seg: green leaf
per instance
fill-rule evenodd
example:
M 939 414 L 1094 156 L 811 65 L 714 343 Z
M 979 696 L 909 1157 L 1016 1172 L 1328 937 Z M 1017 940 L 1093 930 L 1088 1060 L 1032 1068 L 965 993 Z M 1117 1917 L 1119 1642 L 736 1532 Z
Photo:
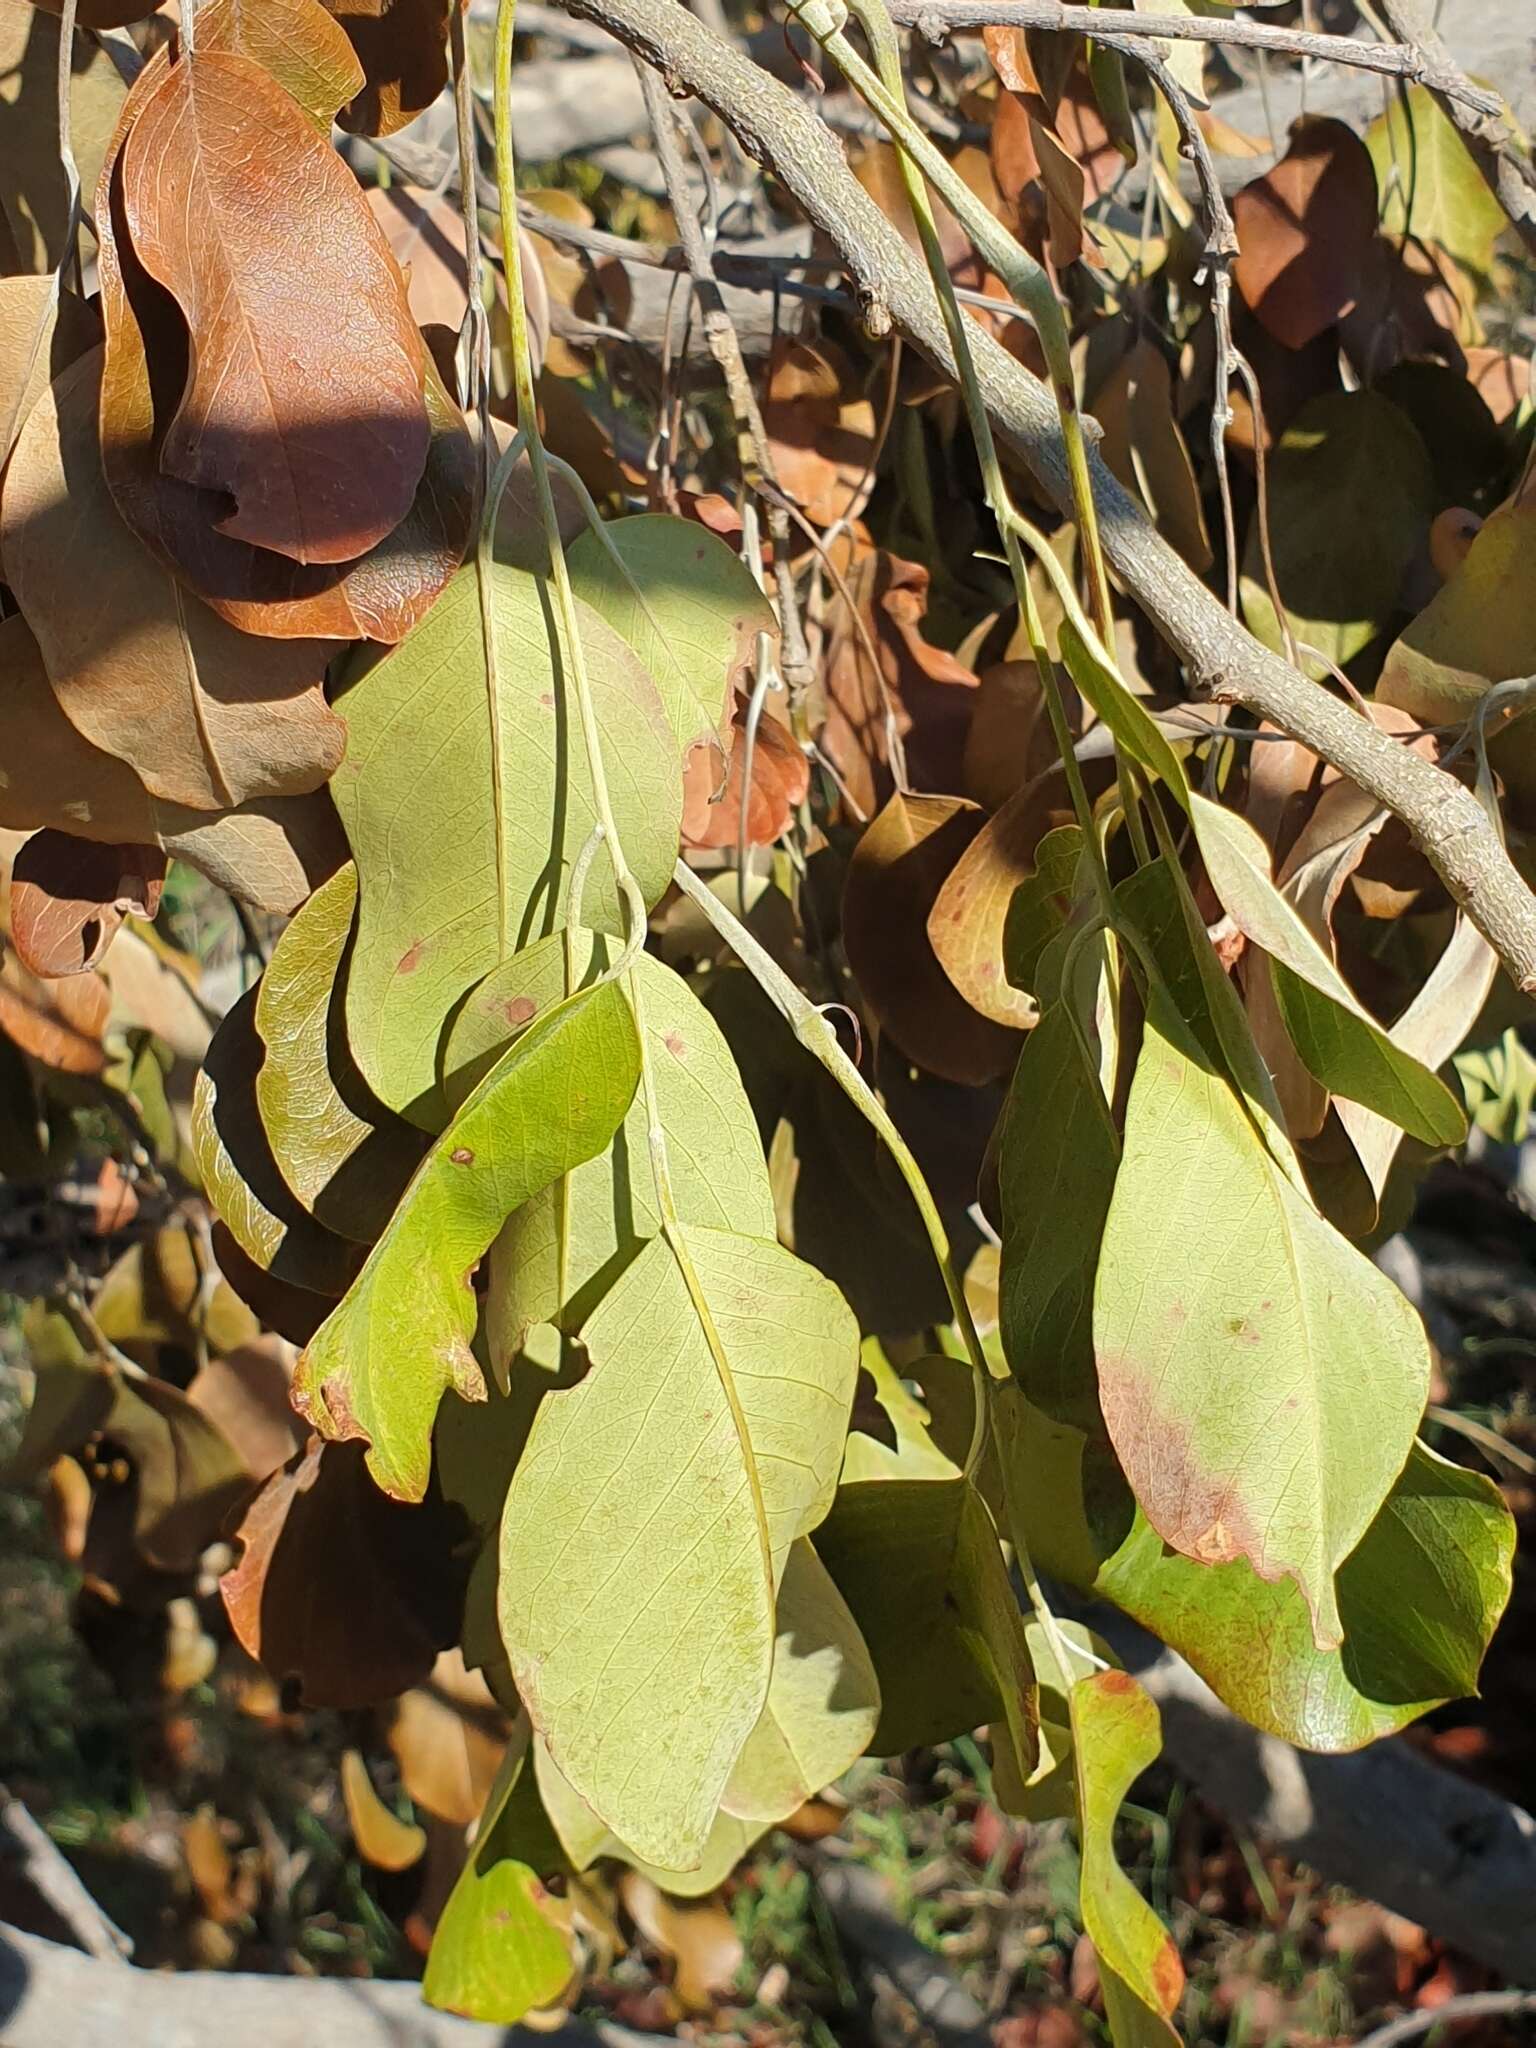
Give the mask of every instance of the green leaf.
M 1014 890 L 1005 919 L 1003 946 L 1005 971 L 1011 986 L 1037 997 L 1041 955 L 1063 927 L 1069 911 L 1083 855 L 1084 839 L 1080 826 L 1063 825 L 1046 834 L 1035 851 L 1035 871 Z
M 375 1101 L 357 1073 L 346 1043 L 342 1003 L 347 953 L 357 899 L 356 868 L 349 862 L 314 892 L 280 937 L 258 986 L 254 1022 L 266 1052 L 255 1081 L 256 1098 L 275 1162 L 292 1193 L 323 1226 L 367 1244 L 377 1238 L 425 1148 L 419 1134 Z
M 1412 423 L 1391 401 L 1369 390 L 1326 394 L 1309 401 L 1287 427 L 1269 464 L 1269 524 L 1276 581 L 1296 638 L 1338 665 L 1346 664 L 1384 630 L 1396 606 L 1403 576 L 1433 514 L 1433 478 L 1427 450 Z M 1284 639 L 1265 576 L 1258 522 L 1251 520 L 1242 571 L 1242 603 L 1247 624 L 1264 644 L 1283 653 Z M 1303 655 L 1300 666 L 1316 679 L 1328 674 L 1327 662 Z
M 586 527 L 567 552 L 575 592 L 632 647 L 658 686 L 678 747 L 685 753 L 694 743 L 724 736 L 734 681 L 751 673 L 759 632 L 778 638 L 774 610 L 743 561 L 724 541 L 695 522 L 659 514 L 643 514 L 604 523 L 603 534 L 631 574 L 625 577 L 593 530 Z M 629 577 L 644 591 L 643 605 Z
M 629 1105 L 639 1074 L 638 1044 L 628 1003 L 611 982 L 580 994 L 545 1015 L 520 1038 L 473 1092 L 421 1166 L 353 1287 L 304 1350 L 295 1377 L 295 1397 L 322 1435 L 369 1440 L 368 1467 L 384 1490 L 404 1499 L 421 1500 L 429 1475 L 432 1425 L 442 1396 L 451 1387 L 468 1400 L 484 1399 L 484 1380 L 468 1346 L 478 1313 L 472 1273 L 509 1213 L 564 1171 L 604 1147 Z
M 382 1102 L 435 1130 L 444 1116 L 436 1065 L 446 1017 L 465 992 L 515 950 L 564 925 L 568 868 L 590 838 L 596 818 L 582 733 L 542 582 L 499 563 L 490 569 L 496 687 L 488 683 L 476 574 L 463 570 L 407 640 L 362 674 L 355 668 L 337 706 L 348 727 L 347 754 L 331 786 L 357 864 L 361 896 L 346 998 L 347 1034 L 362 1074 Z M 620 637 L 587 607 L 577 609 L 616 821 L 626 856 L 649 905 L 670 881 L 678 845 L 682 795 L 675 743 L 656 686 Z M 592 864 L 583 917 L 607 932 L 625 928 L 608 864 L 601 855 Z
M 1194 792 L 1192 814 L 1204 864 L 1216 894 L 1240 931 L 1268 956 L 1281 1015 L 1303 1064 L 1326 1088 L 1376 1111 L 1428 1145 L 1460 1144 L 1466 1136 L 1466 1118 L 1446 1084 L 1395 1043 L 1361 1006 L 1345 979 L 1291 903 L 1273 884 L 1268 847 L 1246 819 Z
M 935 1745 L 988 1721 L 1006 1726 L 1023 1778 L 1033 1770 L 1038 1719 L 1032 1672 L 1023 1625 L 989 1511 L 971 1483 L 959 1477 L 945 1480 L 879 1480 L 840 1487 L 832 1512 L 818 1534 L 817 1549 L 854 1613 L 879 1678 L 883 1711 L 869 1747 L 878 1755 Z
M 190 1126 L 193 1155 L 202 1186 L 241 1251 L 273 1278 L 335 1299 L 356 1272 L 361 1255 L 357 1246 L 326 1229 L 299 1202 L 279 1170 L 258 1106 L 257 1087 L 264 1051 L 256 1029 L 257 989 L 242 994 L 216 1030 L 195 1081 Z
M 492 1362 L 499 1373 L 537 1321 L 574 1331 L 660 1223 L 648 1144 L 646 1101 L 639 1094 L 610 1146 L 511 1215 L 493 1251 L 486 1322 Z M 660 1123 L 666 1133 L 674 1206 L 681 1221 L 768 1239 L 775 1235 L 775 1211 L 757 1124 L 731 1053 L 718 1026 L 681 977 L 647 952 L 634 961 Z M 469 997 L 451 1031 L 446 1048 L 449 1093 L 507 1038 L 513 1020 L 533 1017 L 564 994 L 566 966 L 564 941 L 559 937 L 537 943 L 493 973 Z M 573 935 L 578 980 L 604 967 L 612 947 L 585 931 Z
M 1052 1423 L 1011 1391 L 1003 1390 L 998 1413 L 1011 1504 L 1038 1568 L 1116 1604 L 1180 1653 L 1233 1711 L 1252 1725 L 1308 1749 L 1331 1753 L 1353 1750 L 1399 1729 L 1446 1700 L 1475 1690 L 1479 1665 L 1509 1596 L 1515 1527 L 1493 1482 L 1416 1445 L 1386 1502 L 1336 1577 L 1344 1646 L 1324 1651 L 1316 1647 L 1305 1601 L 1291 1580 L 1266 1585 L 1245 1561 L 1205 1567 L 1169 1550 L 1129 1498 L 1123 1480 L 1088 1448 L 1080 1432 Z
M 1122 680 L 1084 641 L 1068 618 L 1060 626 L 1061 656 L 1076 686 L 1125 751 L 1147 771 L 1166 784 L 1177 800 L 1186 807 L 1187 783 L 1180 760 L 1148 711 Z
M 1494 243 L 1507 224 L 1506 217 L 1453 126 L 1423 85 L 1410 85 L 1404 95 L 1392 95 L 1388 111 L 1372 124 L 1365 137 L 1382 197 L 1382 228 L 1393 240 L 1408 235 L 1439 246 L 1474 271 L 1486 274 L 1491 265 Z
M 860 1350 L 861 1378 L 867 1375 L 872 1385 L 874 1406 L 880 1414 L 866 1417 L 862 1412 L 866 1396 L 862 1387 L 854 1408 L 853 1426 L 846 1445 L 840 1483 L 843 1488 L 870 1480 L 909 1479 L 921 1480 L 954 1478 L 961 1472 L 958 1460 L 950 1458 L 939 1441 L 939 1419 L 932 1408 L 924 1406 L 929 1391 L 924 1387 L 922 1401 L 904 1384 L 907 1377 L 922 1383 L 924 1371 L 936 1361 L 924 1359 L 901 1376 L 892 1365 L 878 1339 L 866 1338 Z M 956 1363 L 944 1357 L 935 1362 L 945 1369 Z
M 722 1797 L 722 1811 L 743 1821 L 770 1825 L 786 1818 L 841 1775 L 866 1751 L 879 1719 L 880 1692 L 869 1654 L 846 1602 L 807 1539 L 792 1543 L 778 1593 L 773 1667 L 766 1704 L 736 1763 Z
M 1203 1564 L 1246 1558 L 1266 1581 L 1292 1577 L 1307 1598 L 1319 1649 L 1342 1639 L 1333 1575 L 1363 1535 L 1405 1463 L 1427 1394 L 1430 1358 L 1420 1319 L 1392 1282 L 1329 1225 L 1279 1168 L 1228 1082 L 1206 1065 L 1160 993 L 1153 994 L 1126 1117 L 1124 1151 L 1098 1268 L 1094 1318 L 1101 1404 L 1111 1440 L 1141 1507 L 1164 1541 Z
M 1097 1068 L 1096 1041 L 1088 1039 L 1094 1001 L 1065 992 L 1047 1007 L 1028 1038 L 1013 1078 L 1000 1127 L 998 1179 L 1003 1215 L 999 1273 L 999 1317 L 1004 1354 L 1019 1383 L 1041 1409 L 1094 1435 L 1102 1432 L 1093 1344 L 1094 1277 L 1120 1160 L 1120 1144 Z M 1075 979 L 1103 967 L 1103 941 L 1083 946 Z
M 554 2004 L 569 1983 L 575 1965 L 570 1940 L 546 1908 L 553 1903 L 533 1868 L 508 1852 L 502 1837 L 516 1832 L 514 1806 L 525 1804 L 533 1777 L 527 1744 L 510 1749 L 493 1787 L 474 1844 L 437 1923 L 422 1983 L 422 1994 L 426 2004 L 473 2019 L 502 2026 L 516 2026 L 528 2012 Z
M 1184 1975 L 1174 1943 L 1159 1918 L 1120 1867 L 1114 1851 L 1114 1828 L 1122 1803 L 1139 1776 L 1154 1762 L 1161 1749 L 1160 1721 L 1155 1703 L 1128 1673 L 1111 1669 L 1078 1679 L 1068 1695 L 1078 1796 L 1081 1861 L 1081 1918 L 1097 1954 L 1110 2033 L 1117 2048 L 1178 2048 L 1178 2036 L 1169 2022 L 1183 1992 Z
M 626 1863 L 668 1893 L 684 1897 L 700 1897 L 717 1889 L 755 1842 L 768 1832 L 769 1823 L 748 1823 L 721 1811 L 711 1828 L 697 1868 L 681 1872 L 647 1862 L 615 1837 L 597 1818 L 553 1762 L 544 1743 L 536 1735 L 533 1746 L 537 1780 L 546 1813 L 574 1869 L 584 1870 L 603 1856 Z
M 593 1368 L 576 1388 L 545 1397 L 511 1486 L 503 1519 L 499 1616 L 516 1686 L 565 1777 L 611 1830 L 646 1859 L 678 1871 L 697 1866 L 728 1778 L 766 1700 L 774 1641 L 774 1590 L 789 1544 L 821 1522 L 834 1494 L 857 1367 L 858 1331 L 835 1288 L 772 1241 L 687 1226 L 645 1245 L 580 1332 Z

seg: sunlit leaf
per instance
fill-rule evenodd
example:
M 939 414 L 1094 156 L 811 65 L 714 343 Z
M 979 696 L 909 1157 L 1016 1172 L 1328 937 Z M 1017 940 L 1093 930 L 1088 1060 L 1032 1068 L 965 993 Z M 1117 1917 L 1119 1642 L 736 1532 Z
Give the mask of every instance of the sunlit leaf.
M 1289 349 L 1300 350 L 1349 312 L 1360 296 L 1367 259 L 1377 232 L 1377 188 L 1371 159 L 1356 133 L 1342 120 L 1318 118 L 1298 123 L 1279 162 L 1236 194 L 1232 211 L 1241 249 L 1232 276 L 1243 298 L 1274 337 Z
M 1365 139 L 1381 190 L 1382 228 L 1393 239 L 1408 236 L 1439 245 L 1477 272 L 1489 270 L 1494 243 L 1507 224 L 1504 213 L 1450 120 L 1424 85 L 1413 84 L 1391 99 L 1387 111 L 1369 127 Z
M 1273 1160 L 1227 1079 L 1211 1071 L 1160 995 L 1153 996 L 1126 1117 L 1123 1158 L 1107 1223 L 1096 1285 L 1094 1322 L 1101 1402 L 1110 1438 L 1148 1520 L 1171 1547 L 1205 1565 L 1245 1557 L 1265 1581 L 1293 1578 L 1306 1596 L 1319 1649 L 1342 1639 L 1333 1575 L 1368 1528 L 1408 1455 L 1427 1390 L 1429 1359 L 1420 1319 L 1391 1282 L 1321 1218 Z
M 518 1691 L 563 1773 L 609 1828 L 643 1857 L 678 1870 L 697 1865 L 728 1778 L 766 1700 L 774 1639 L 774 1588 L 790 1543 L 822 1521 L 835 1489 L 857 1364 L 857 1331 L 835 1288 L 773 1242 L 686 1226 L 677 1233 L 688 1274 L 669 1238 L 654 1238 L 613 1287 L 580 1334 L 594 1368 L 575 1389 L 546 1396 L 513 1480 L 502 1528 L 499 1616 Z
M 427 1488 L 432 1423 L 442 1396 L 451 1386 L 467 1399 L 484 1398 L 483 1379 L 468 1347 L 478 1311 L 471 1275 L 507 1216 L 538 1190 L 606 1144 L 629 1105 L 638 1077 L 638 1048 L 629 1008 L 618 987 L 609 982 L 549 1011 L 512 1046 L 461 1107 L 408 1186 L 399 1207 L 344 1300 L 306 1348 L 295 1378 L 295 1399 L 327 1437 L 368 1439 L 370 1469 L 388 1492 L 417 1501 Z
M 378 1795 L 369 1776 L 366 1763 L 360 1752 L 350 1747 L 342 1754 L 339 1776 L 348 1822 L 359 1854 L 369 1865 L 389 1871 L 407 1870 L 421 1859 L 426 1847 L 426 1832 L 418 1825 L 401 1820 Z
M 156 847 L 94 843 L 53 830 L 34 834 L 17 852 L 12 869 L 10 900 L 10 935 L 21 963 L 39 976 L 79 974 L 97 965 L 128 915 L 152 920 L 158 909 L 165 873 L 165 855 Z
M 406 642 L 348 685 L 337 701 L 348 731 L 348 754 L 331 787 L 359 868 L 361 898 L 347 993 L 347 1032 L 359 1067 L 381 1101 L 431 1126 L 440 1121 L 438 1053 L 446 1017 L 463 994 L 521 946 L 564 925 L 568 871 L 596 824 L 589 772 L 565 660 L 557 659 L 552 607 L 534 576 L 498 565 L 491 573 L 496 662 L 495 689 L 488 680 L 475 571 L 465 570 Z M 616 818 L 625 853 L 649 904 L 667 888 L 677 853 L 680 794 L 675 745 L 654 685 L 616 633 L 580 606 L 581 633 Z M 623 929 L 610 871 L 600 851 L 591 868 L 581 921 L 611 932 Z

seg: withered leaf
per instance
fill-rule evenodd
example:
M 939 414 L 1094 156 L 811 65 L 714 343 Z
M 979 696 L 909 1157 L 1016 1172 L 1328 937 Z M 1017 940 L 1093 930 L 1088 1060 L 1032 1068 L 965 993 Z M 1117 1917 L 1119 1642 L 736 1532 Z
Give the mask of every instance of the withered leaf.
M 700 743 L 689 752 L 684 765 L 683 844 L 700 848 L 737 846 L 740 836 L 746 754 L 746 709 L 738 707 L 729 759 L 723 762 L 718 747 Z M 765 709 L 758 725 L 752 753 L 750 786 L 746 796 L 746 841 L 749 846 L 769 845 L 780 836 L 809 789 L 809 762 L 786 725 Z
M 54 274 L 43 277 L 12 277 L 0 279 L 0 467 L 5 463 L 26 415 L 54 377 L 101 339 L 97 312 L 72 293 L 61 289 Z
M 198 50 L 204 55 L 215 52 L 245 56 L 260 65 L 310 116 L 320 135 L 328 141 L 335 115 L 364 85 L 363 73 L 349 39 L 333 14 L 318 0 L 204 0 L 197 12 L 196 37 Z
M 266 643 L 238 633 L 182 590 L 146 556 L 119 519 L 102 475 L 96 428 L 102 353 L 93 351 L 69 367 L 33 408 L 20 434 L 0 495 L 0 558 L 65 713 L 87 739 L 131 766 L 153 795 L 198 809 L 223 810 L 253 798 L 315 789 L 329 777 L 343 755 L 344 729 L 323 701 L 324 646 L 317 642 Z
M 128 914 L 151 920 L 157 912 L 166 869 L 165 855 L 158 847 L 90 841 L 51 829 L 35 833 L 19 850 L 13 865 L 10 898 L 11 937 L 19 960 L 36 975 L 59 978 L 84 972 L 98 964 Z
M 453 1561 L 452 1546 L 463 1519 L 437 1503 L 414 1507 L 390 1500 L 369 1479 L 358 1443 L 326 1444 L 312 1437 L 307 1450 L 270 1478 L 249 1506 L 238 1533 L 244 1547 L 241 1561 L 219 1586 L 236 1638 L 279 1681 L 296 1681 L 308 1706 L 350 1709 L 380 1703 L 424 1679 L 457 1626 L 463 1571 Z
M 1268 173 L 1243 188 L 1234 201 L 1233 214 L 1241 248 L 1233 273 L 1240 293 L 1271 334 L 1289 349 L 1301 349 L 1349 312 L 1361 295 L 1377 222 L 1376 172 L 1363 142 L 1345 123 L 1328 117 L 1298 122 L 1285 156 Z
M 448 77 L 447 47 L 448 0 L 350 0 L 325 0 L 350 38 L 364 73 L 364 87 L 339 117 L 340 125 L 352 134 L 387 135 L 406 125 L 436 100 Z
M 100 1073 L 106 1061 L 100 1040 L 110 1013 L 111 996 L 107 984 L 94 972 L 55 983 L 46 982 L 29 972 L 10 950 L 0 965 L 0 1030 L 24 1052 L 59 1072 L 87 1075 Z
M 264 798 L 223 814 L 169 803 L 151 796 L 127 762 L 91 744 L 66 717 L 46 674 L 33 631 L 19 613 L 0 621 L 0 670 L 7 682 L 6 718 L 0 722 L 0 829 L 31 831 L 51 828 L 83 839 L 155 845 L 193 867 L 231 895 L 273 914 L 290 914 L 346 857 L 345 841 L 328 794 L 322 790 L 295 797 Z
M 68 186 L 58 152 L 59 5 L 41 13 L 21 0 L 0 0 L 0 118 L 4 139 L 0 149 L 0 247 L 7 245 L 5 269 L 55 271 L 63 259 L 69 211 Z M 111 55 L 85 30 L 111 25 L 150 11 L 127 0 L 84 0 L 78 11 L 70 84 L 71 143 L 85 191 L 94 179 L 125 96 L 125 86 Z
M 927 924 L 944 883 L 986 823 L 983 812 L 960 798 L 896 794 L 862 836 L 848 869 L 843 902 L 843 936 L 849 962 L 873 1014 L 911 1061 L 948 1080 L 975 1084 L 996 1078 L 1010 1065 L 1018 1050 L 1017 1035 L 977 1012 L 960 994 L 934 954 Z M 1000 989 L 1009 994 L 1002 972 L 999 920 L 997 973 Z
M 174 63 L 136 111 L 121 157 L 123 215 L 137 258 L 178 303 L 192 336 L 187 387 L 159 450 L 163 472 L 234 500 L 219 530 L 304 563 L 350 562 L 384 538 L 408 512 L 426 463 L 430 437 L 419 339 L 407 308 L 401 275 L 351 173 L 286 93 L 251 58 L 201 50 Z M 331 306 L 345 322 L 342 334 L 320 313 Z

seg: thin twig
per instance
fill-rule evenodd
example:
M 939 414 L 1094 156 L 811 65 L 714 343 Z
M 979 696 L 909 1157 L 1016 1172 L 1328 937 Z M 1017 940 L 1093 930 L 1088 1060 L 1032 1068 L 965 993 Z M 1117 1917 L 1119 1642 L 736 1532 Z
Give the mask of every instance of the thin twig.
M 1536 1993 L 1512 1990 L 1458 1994 L 1434 2007 L 1408 2014 L 1362 2037 L 1356 2048 L 1401 2048 L 1401 2044 L 1419 2039 L 1441 2025 L 1476 2018 L 1511 2017 L 1523 2014 L 1536 2014 Z
M 991 26 L 1011 26 L 1087 34 L 1100 39 L 1113 35 L 1165 41 L 1198 41 L 1320 59 L 1429 86 L 1484 116 L 1499 116 L 1503 106 L 1495 94 L 1473 85 L 1452 67 L 1442 69 L 1422 50 L 1406 44 L 1378 44 L 1363 40 L 1206 15 L 1159 15 L 1123 9 L 1060 4 L 1058 0 L 891 0 L 891 13 L 899 23 L 917 28 L 931 40 L 941 40 L 953 31 Z
M 1420 0 L 1378 0 L 1384 18 L 1401 43 L 1415 52 L 1423 67 L 1418 77 L 1459 132 L 1484 179 L 1529 249 L 1536 253 L 1536 167 L 1508 121 L 1502 102 L 1490 108 L 1474 106 L 1469 83 L 1436 30 L 1430 9 Z
M 14 1843 L 25 1879 L 67 1927 L 85 1952 L 100 1961 L 122 1964 L 132 1955 L 133 1941 L 115 1925 L 96 1902 L 62 1852 L 22 1802 L 0 1786 L 0 1829 Z

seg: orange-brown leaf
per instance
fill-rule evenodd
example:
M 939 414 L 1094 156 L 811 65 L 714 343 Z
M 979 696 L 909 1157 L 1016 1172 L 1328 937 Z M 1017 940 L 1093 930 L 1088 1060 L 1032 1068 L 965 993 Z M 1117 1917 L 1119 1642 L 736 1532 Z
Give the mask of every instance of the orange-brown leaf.
M 1364 144 L 1347 124 L 1327 117 L 1298 123 L 1285 156 L 1270 171 L 1238 192 L 1233 209 L 1241 250 L 1233 271 L 1239 292 L 1273 336 L 1289 349 L 1302 349 L 1350 311 L 1361 294 L 1377 221 L 1376 174 Z
M 223 810 L 254 798 L 316 789 L 340 762 L 346 735 L 322 695 L 326 649 L 317 641 L 263 642 L 234 631 L 159 570 L 119 520 L 102 473 L 96 432 L 101 351 L 93 351 L 69 367 L 30 411 L 0 493 L 0 557 L 64 712 L 88 741 L 130 765 L 152 795 L 199 810 Z
M 45 978 L 82 974 L 98 964 L 128 914 L 151 920 L 157 912 L 166 869 L 166 856 L 158 847 L 88 841 L 57 830 L 36 832 L 19 850 L 13 863 L 10 896 L 11 935 L 18 959 L 32 972 Z
M 11 951 L 0 966 L 0 1031 L 42 1064 L 62 1072 L 87 1075 L 101 1072 L 106 1060 L 100 1041 L 110 1014 L 111 998 L 107 983 L 95 972 L 57 982 L 45 982 L 28 971 Z
M 448 77 L 447 38 L 449 0 L 325 0 L 350 38 L 364 73 L 365 85 L 339 118 L 341 126 L 354 135 L 387 135 L 407 124 L 436 100 Z
M 159 451 L 163 472 L 234 500 L 219 530 L 305 564 L 352 561 L 384 538 L 408 512 L 425 467 L 430 439 L 421 351 L 399 271 L 351 173 L 290 97 L 251 58 L 201 50 L 174 63 L 137 110 L 121 155 L 122 212 L 138 260 L 177 302 L 190 333 L 189 378 Z

